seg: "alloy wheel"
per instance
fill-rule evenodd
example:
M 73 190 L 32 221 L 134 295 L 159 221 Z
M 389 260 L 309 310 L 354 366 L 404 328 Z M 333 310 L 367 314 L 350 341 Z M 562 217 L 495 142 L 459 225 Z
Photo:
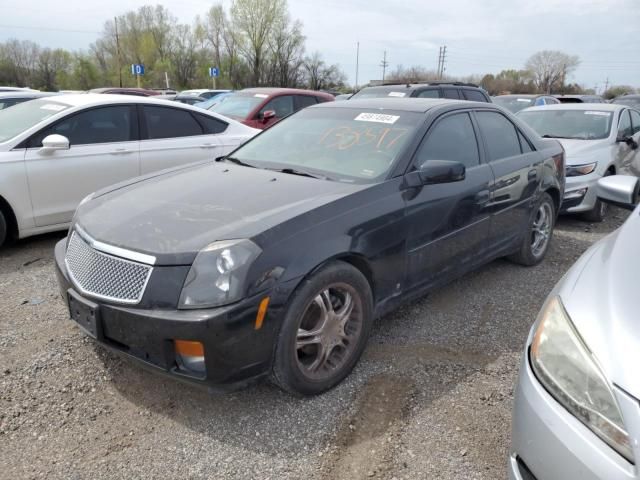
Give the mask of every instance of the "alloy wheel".
M 544 202 L 539 206 L 532 226 L 531 245 L 531 252 L 533 256 L 538 257 L 544 253 L 547 247 L 551 233 L 553 223 L 552 212 L 552 208 L 548 203 Z

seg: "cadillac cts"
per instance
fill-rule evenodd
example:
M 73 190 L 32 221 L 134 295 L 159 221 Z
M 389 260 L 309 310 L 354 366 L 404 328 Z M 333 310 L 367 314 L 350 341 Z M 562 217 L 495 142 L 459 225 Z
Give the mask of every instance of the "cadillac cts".
M 373 320 L 403 302 L 498 257 L 507 256 L 524 265 L 535 265 L 545 257 L 564 187 L 564 154 L 557 140 L 542 139 L 520 121 L 490 104 L 447 100 L 372 99 L 325 103 L 305 109 L 271 127 L 229 155 L 212 162 L 168 171 L 101 190 L 81 203 L 67 237 L 55 246 L 59 283 L 72 318 L 99 342 L 171 376 L 225 390 L 267 375 L 288 392 L 305 395 L 321 393 L 340 382 L 353 368 L 364 348 Z

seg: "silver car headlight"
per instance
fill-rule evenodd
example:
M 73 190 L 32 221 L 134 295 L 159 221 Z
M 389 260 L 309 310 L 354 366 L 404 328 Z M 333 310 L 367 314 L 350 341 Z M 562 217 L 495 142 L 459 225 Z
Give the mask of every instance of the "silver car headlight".
M 563 306 L 559 297 L 553 297 L 544 307 L 530 350 L 531 365 L 538 379 L 555 399 L 598 436 L 629 461 L 635 463 L 628 434 L 625 428 L 621 412 L 611 387 L 598 365 L 596 360 L 577 332 Z
M 245 239 L 214 242 L 200 251 L 191 267 L 186 279 L 180 296 L 179 307 L 186 309 L 216 307 L 226 305 L 240 300 L 244 293 L 246 276 L 252 263 L 261 253 L 261 249 L 251 241 Z
M 566 170 L 566 176 L 569 177 L 580 176 L 589 174 L 595 171 L 597 165 L 597 161 L 592 163 L 585 164 L 579 165 L 567 165 Z

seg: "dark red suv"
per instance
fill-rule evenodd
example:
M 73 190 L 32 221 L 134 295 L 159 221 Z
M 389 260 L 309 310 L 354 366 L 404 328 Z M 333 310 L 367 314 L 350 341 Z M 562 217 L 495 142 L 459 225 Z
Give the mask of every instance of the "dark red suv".
M 333 95 L 318 91 L 284 88 L 250 88 L 235 92 L 225 98 L 220 102 L 212 106 L 209 110 L 239 121 L 252 128 L 264 129 L 283 118 L 303 108 L 323 102 L 334 101 Z

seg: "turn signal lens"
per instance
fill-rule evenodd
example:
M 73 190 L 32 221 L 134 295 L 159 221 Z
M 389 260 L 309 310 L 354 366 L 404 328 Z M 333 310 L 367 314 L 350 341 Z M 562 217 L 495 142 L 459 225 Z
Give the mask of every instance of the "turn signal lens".
M 175 340 L 174 342 L 175 346 L 176 360 L 180 369 L 202 374 L 206 372 L 204 356 L 204 347 L 202 343 L 197 341 Z

